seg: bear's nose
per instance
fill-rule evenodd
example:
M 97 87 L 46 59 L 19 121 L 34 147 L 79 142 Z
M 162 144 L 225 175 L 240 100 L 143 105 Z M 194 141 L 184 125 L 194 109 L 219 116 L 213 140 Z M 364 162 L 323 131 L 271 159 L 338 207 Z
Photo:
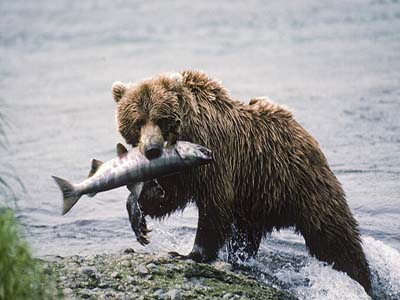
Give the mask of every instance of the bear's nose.
M 155 144 L 151 145 L 149 145 L 149 146 L 145 148 L 144 153 L 146 158 L 150 160 L 153 159 L 160 157 L 162 153 L 162 149 L 159 145 Z

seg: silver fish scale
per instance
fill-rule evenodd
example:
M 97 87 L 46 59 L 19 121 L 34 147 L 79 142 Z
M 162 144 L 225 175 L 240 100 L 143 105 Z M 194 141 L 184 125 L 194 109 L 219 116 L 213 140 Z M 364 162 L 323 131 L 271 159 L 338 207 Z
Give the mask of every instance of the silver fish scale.
M 110 161 L 106 162 L 106 166 L 102 167 L 91 177 L 83 181 L 82 183 L 74 185 L 77 194 L 87 194 L 100 192 L 115 188 L 130 183 L 147 180 L 155 174 L 165 175 L 166 173 L 170 174 L 172 170 L 176 169 L 177 172 L 181 171 L 186 164 L 182 160 L 176 152 L 174 148 L 167 148 L 164 151 L 162 156 L 153 160 L 149 160 L 142 155 L 138 150 L 134 149 L 121 158 L 116 158 Z

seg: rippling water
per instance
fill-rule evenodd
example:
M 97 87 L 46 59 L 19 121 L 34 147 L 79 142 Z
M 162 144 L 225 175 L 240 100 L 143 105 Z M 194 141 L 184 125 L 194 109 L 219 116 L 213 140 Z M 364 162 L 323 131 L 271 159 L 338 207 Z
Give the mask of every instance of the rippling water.
M 344 186 L 349 204 L 360 224 L 364 245 L 374 277 L 375 299 L 400 299 L 400 77 L 400 3 L 396 1 L 293 1 L 268 3 L 264 1 L 203 1 L 199 3 L 180 1 L 150 3 L 146 1 L 32 1 L 2 0 L 0 6 L 0 97 L 6 104 L 2 111 L 12 125 L 8 130 L 9 153 L 1 158 L 1 172 L 14 168 L 12 176 L 18 176 L 26 186 L 27 193 L 17 192 L 20 206 L 19 219 L 23 223 L 25 232 L 38 256 L 80 254 L 111 251 L 130 246 L 142 251 L 190 251 L 195 233 L 197 213 L 193 207 L 162 222 L 148 222 L 153 230 L 150 246 L 143 248 L 136 242 L 130 230 L 125 210 L 126 190 L 122 189 L 101 194 L 92 199 L 83 198 L 66 217 L 60 217 L 60 193 L 49 176 L 53 174 L 79 182 L 88 171 L 91 158 L 106 160 L 115 156 L 114 145 L 121 140 L 116 131 L 113 101 L 109 90 L 115 80 L 132 81 L 158 73 L 192 68 L 205 70 L 212 77 L 221 79 L 233 97 L 247 102 L 251 97 L 265 95 L 290 107 L 299 121 L 317 138 L 334 171 Z M 345 275 L 335 271 L 307 255 L 302 238 L 288 231 L 274 234 L 263 243 L 259 258 L 250 266 L 261 278 L 294 292 L 303 299 L 369 299 L 359 286 Z

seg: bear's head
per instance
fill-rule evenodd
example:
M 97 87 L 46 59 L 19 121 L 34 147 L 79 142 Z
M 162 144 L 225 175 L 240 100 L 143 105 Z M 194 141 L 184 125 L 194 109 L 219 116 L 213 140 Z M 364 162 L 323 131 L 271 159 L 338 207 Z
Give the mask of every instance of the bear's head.
M 178 140 L 181 118 L 177 88 L 181 85 L 179 75 L 165 75 L 145 80 L 135 84 L 127 84 L 120 82 L 115 82 L 112 87 L 112 91 L 113 97 L 117 105 L 117 123 L 119 131 L 129 145 L 135 146 L 139 146 L 140 151 L 149 159 L 153 159 L 161 156 L 165 143 L 169 144 L 173 144 Z

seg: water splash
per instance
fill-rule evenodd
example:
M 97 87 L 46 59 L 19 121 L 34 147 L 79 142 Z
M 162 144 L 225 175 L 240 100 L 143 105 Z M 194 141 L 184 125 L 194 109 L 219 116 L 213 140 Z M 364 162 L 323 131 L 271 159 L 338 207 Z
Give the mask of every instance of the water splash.
M 274 232 L 262 245 L 257 259 L 241 264 L 238 269 L 247 273 L 270 286 L 275 286 L 293 293 L 300 299 L 309 300 L 351 300 L 355 299 L 394 300 L 400 299 L 400 253 L 395 249 L 371 237 L 363 237 L 363 244 L 366 255 L 369 262 L 372 279 L 373 293 L 372 298 L 368 295 L 360 284 L 352 279 L 345 273 L 339 271 L 309 255 L 302 238 L 291 231 L 286 230 L 279 232 Z M 226 253 L 220 256 L 223 260 L 227 257 Z
M 362 286 L 345 274 L 345 273 L 336 271 L 330 266 L 324 264 L 314 259 L 310 259 L 310 262 L 305 267 L 300 270 L 300 275 L 306 277 L 309 284 L 305 285 L 300 285 L 294 288 L 295 292 L 300 299 L 315 300 L 352 300 L 357 299 L 361 300 L 366 299 L 372 299 L 366 293 Z
M 400 253 L 395 249 L 371 237 L 363 237 L 364 250 L 368 261 L 369 262 L 372 278 L 373 295 L 374 299 L 389 300 L 396 300 L 400 299 Z

